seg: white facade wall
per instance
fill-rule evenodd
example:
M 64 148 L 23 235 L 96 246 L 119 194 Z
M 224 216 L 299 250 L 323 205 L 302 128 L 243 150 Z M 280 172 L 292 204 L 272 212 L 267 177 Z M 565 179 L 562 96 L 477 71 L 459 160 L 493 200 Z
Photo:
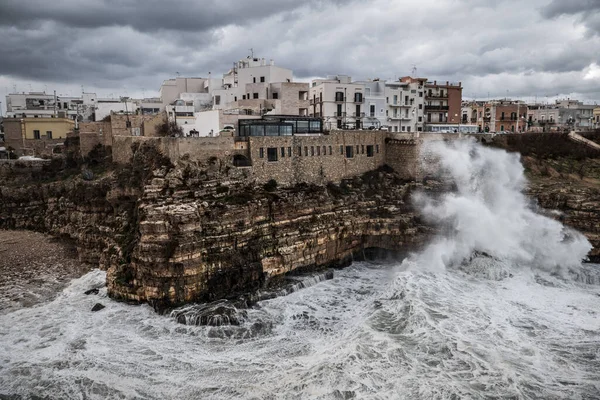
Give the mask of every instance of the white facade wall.
M 118 113 L 123 113 L 127 112 L 132 114 L 136 113 L 139 107 L 135 102 L 131 101 L 123 102 L 117 101 L 105 102 L 100 100 L 96 105 L 95 114 L 95 120 L 100 121 L 113 112 Z
M 385 86 L 386 112 L 386 124 L 391 132 L 418 132 L 423 131 L 424 122 L 424 86 L 418 82 L 404 82 L 397 81 L 393 82 L 386 82 Z
M 378 129 L 387 126 L 387 119 L 386 114 L 387 106 L 385 100 L 385 81 L 378 81 L 370 81 L 362 82 L 365 86 L 365 100 L 364 104 L 365 112 L 365 117 L 363 121 L 363 128 L 366 129 L 372 128 L 373 129 Z
M 341 83 L 338 81 L 316 80 L 312 82 L 309 91 L 309 99 L 314 103 L 318 103 L 315 109 L 311 104 L 309 107 L 309 116 L 319 116 L 323 118 L 325 129 L 333 129 L 354 128 L 362 124 L 362 115 L 365 111 L 364 99 L 365 85 L 360 83 Z M 355 103 L 355 93 L 360 93 L 362 96 L 362 101 Z M 344 101 L 336 101 L 336 93 L 344 93 L 341 97 Z M 358 116 L 357 114 L 357 106 L 359 106 Z
M 196 124 L 195 122 L 196 129 L 199 133 L 199 136 L 205 137 L 211 135 L 211 130 L 213 136 L 217 136 L 221 128 L 220 123 L 220 110 L 210 110 L 196 113 Z

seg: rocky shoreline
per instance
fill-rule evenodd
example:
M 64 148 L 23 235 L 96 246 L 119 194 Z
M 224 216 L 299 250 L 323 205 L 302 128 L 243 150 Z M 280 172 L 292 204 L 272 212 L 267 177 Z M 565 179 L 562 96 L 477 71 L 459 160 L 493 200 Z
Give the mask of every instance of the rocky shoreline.
M 216 161 L 199 162 L 182 159 L 173 165 L 152 148 L 138 150 L 130 169 L 112 170 L 92 181 L 77 177 L 53 182 L 24 185 L 3 185 L 0 189 L 0 229 L 32 230 L 73 240 L 81 262 L 107 270 L 108 295 L 116 299 L 136 303 L 149 303 L 160 311 L 191 303 L 238 297 L 265 287 L 270 282 L 292 272 L 315 271 L 349 265 L 355 256 L 374 248 L 396 253 L 416 250 L 435 234 L 435 229 L 423 222 L 411 204 L 410 197 L 416 191 L 426 191 L 432 196 L 447 189 L 438 181 L 414 182 L 404 181 L 389 168 L 382 168 L 336 184 L 321 186 L 303 184 L 282 188 L 275 182 L 265 185 L 250 185 L 242 169 Z M 594 246 L 589 258 L 597 263 L 600 253 L 600 217 L 596 211 L 600 202 L 600 192 L 593 182 L 584 184 L 564 177 L 541 177 L 533 172 L 528 192 L 542 208 L 561 211 L 555 217 L 586 235 Z

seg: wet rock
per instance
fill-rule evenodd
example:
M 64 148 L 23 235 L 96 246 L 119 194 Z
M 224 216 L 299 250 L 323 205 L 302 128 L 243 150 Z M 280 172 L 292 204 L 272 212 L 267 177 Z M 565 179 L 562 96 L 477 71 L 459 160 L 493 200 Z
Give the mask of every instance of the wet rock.
M 93 294 L 95 295 L 99 293 L 99 289 L 97 288 L 94 288 L 90 289 L 84 292 L 85 295 L 89 295 Z
M 91 310 L 92 312 L 96 312 L 101 310 L 105 308 L 105 306 L 100 303 L 96 303 Z
M 247 317 L 247 311 L 236 307 L 235 305 L 227 301 L 220 301 L 212 303 L 199 305 L 194 305 L 187 307 L 174 310 L 170 314 L 179 323 L 187 325 L 215 326 L 240 325 Z

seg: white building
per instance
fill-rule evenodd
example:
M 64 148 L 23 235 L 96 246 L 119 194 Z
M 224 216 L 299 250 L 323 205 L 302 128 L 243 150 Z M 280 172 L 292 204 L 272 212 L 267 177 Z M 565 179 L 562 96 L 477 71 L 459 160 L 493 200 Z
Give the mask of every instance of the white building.
M 385 92 L 386 92 L 385 86 L 386 80 L 373 79 L 373 80 L 358 82 L 354 82 L 356 83 L 364 85 L 364 111 L 365 115 L 362 124 L 363 129 L 387 129 L 388 123 L 386 114 L 387 108 Z
M 397 81 L 389 81 L 385 82 L 385 98 L 387 107 L 386 112 L 388 130 L 392 132 L 420 132 L 424 130 L 424 108 L 425 100 L 424 95 L 426 79 L 421 78 L 404 77 Z
M 325 79 L 317 79 L 312 81 L 309 92 L 310 105 L 309 110 L 309 117 L 322 117 L 324 129 L 328 130 L 335 129 L 361 129 L 365 115 L 364 102 L 365 85 L 361 83 L 353 83 L 350 76 L 342 75 L 337 75 L 335 76 L 329 76 Z

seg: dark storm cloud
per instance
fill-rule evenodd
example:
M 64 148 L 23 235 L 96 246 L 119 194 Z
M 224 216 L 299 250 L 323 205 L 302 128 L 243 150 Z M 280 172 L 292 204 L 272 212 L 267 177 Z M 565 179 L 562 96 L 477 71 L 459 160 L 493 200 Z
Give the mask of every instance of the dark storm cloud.
M 232 0 L 182 0 L 174 2 L 161 0 L 65 0 L 53 2 L 41 1 L 3 0 L 0 4 L 0 24 L 30 27 L 38 21 L 53 21 L 73 27 L 92 28 L 111 26 L 129 26 L 141 32 L 154 32 L 162 29 L 188 31 L 203 31 L 230 24 L 242 24 L 271 15 L 289 11 L 305 5 L 319 7 L 332 1 L 314 0 L 305 1 L 289 0 L 264 0 L 260 2 Z M 349 2 L 342 0 L 333 1 L 340 4 Z
M 542 9 L 542 14 L 547 18 L 552 18 L 566 14 L 570 15 L 574 14 L 592 12 L 600 12 L 600 1 L 596 0 L 554 0 Z
M 547 18 L 554 18 L 566 15 L 577 15 L 583 24 L 591 34 L 600 35 L 600 0 L 554 0 L 542 9 L 542 15 Z

